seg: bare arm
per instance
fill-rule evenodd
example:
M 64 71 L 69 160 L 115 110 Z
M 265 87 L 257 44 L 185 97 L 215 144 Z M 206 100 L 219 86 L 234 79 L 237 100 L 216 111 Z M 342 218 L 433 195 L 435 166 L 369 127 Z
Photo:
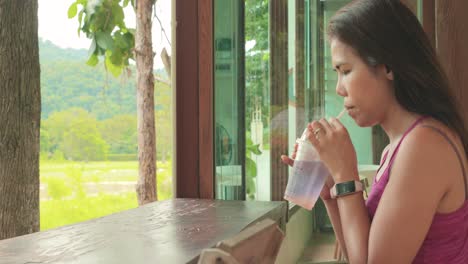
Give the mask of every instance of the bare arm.
M 390 181 L 388 182 L 371 225 L 362 195 L 354 194 L 337 198 L 340 219 L 349 262 L 353 263 L 411 263 L 419 250 L 426 236 L 435 214 L 444 197 L 448 194 L 451 186 L 458 186 L 451 175 L 460 175 L 460 168 L 455 154 L 445 139 L 429 128 L 417 127 L 404 140 L 395 159 L 391 170 Z M 328 167 L 336 183 L 358 180 L 357 161 L 356 153 L 346 129 L 338 120 L 334 119 L 332 125 L 328 124 L 326 120 L 314 121 L 310 126 L 311 131 L 320 128 L 326 130 L 319 137 L 310 136 L 309 139 L 319 153 L 321 159 Z M 462 205 L 465 197 L 459 197 L 458 207 Z M 440 175 L 449 175 L 444 178 Z
M 347 259 L 348 257 L 346 245 L 344 238 L 343 233 L 340 216 L 340 213 L 337 200 L 335 199 L 331 199 L 329 200 L 324 200 L 324 203 L 327 209 L 328 215 L 333 226 L 334 231 L 336 237 L 339 242 L 341 249 L 346 257 Z M 380 163 L 382 165 L 383 161 L 383 157 L 385 156 L 388 151 L 389 147 L 389 145 L 387 145 L 382 152 Z
M 348 256 L 346 248 L 346 245 L 343 234 L 339 211 L 337 201 L 334 199 L 330 199 L 328 200 L 324 200 L 324 203 L 326 207 L 328 215 L 332 224 L 336 239 L 338 240 L 340 247 L 345 257 L 347 258 Z
M 447 178 L 439 175 L 458 175 L 459 166 L 453 152 L 448 144 L 440 137 L 427 129 L 418 128 L 409 134 L 401 146 L 391 171 L 390 179 L 383 194 L 371 226 L 368 217 L 363 198 L 358 194 L 338 198 L 338 205 L 341 222 L 343 226 L 343 234 L 347 249 L 350 263 L 411 263 L 416 255 L 424 240 L 431 224 L 440 202 L 447 191 L 449 186 Z M 334 178 L 338 182 L 357 178 L 357 176 L 338 175 Z
M 444 197 L 448 192 L 451 180 L 449 175 L 460 175 L 459 166 L 456 156 L 448 143 L 441 136 L 427 128 L 417 127 L 407 137 L 401 146 L 392 168 L 390 179 L 382 196 L 371 227 L 369 237 L 369 263 L 411 263 L 420 248 L 426 236 L 438 207 Z

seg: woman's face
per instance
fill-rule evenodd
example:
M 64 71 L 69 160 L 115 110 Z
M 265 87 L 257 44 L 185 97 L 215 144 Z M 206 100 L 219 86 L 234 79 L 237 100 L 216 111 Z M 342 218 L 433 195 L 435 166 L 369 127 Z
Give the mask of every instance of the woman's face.
M 364 127 L 376 125 L 382 121 L 384 114 L 390 105 L 395 102 L 392 85 L 393 77 L 393 72 L 387 72 L 387 68 L 383 65 L 379 65 L 375 67 L 368 66 L 357 54 L 351 47 L 334 38 L 331 42 L 331 46 L 332 64 L 337 74 L 338 79 L 336 87 L 336 93 L 344 98 L 344 106 L 349 114 L 359 126 Z

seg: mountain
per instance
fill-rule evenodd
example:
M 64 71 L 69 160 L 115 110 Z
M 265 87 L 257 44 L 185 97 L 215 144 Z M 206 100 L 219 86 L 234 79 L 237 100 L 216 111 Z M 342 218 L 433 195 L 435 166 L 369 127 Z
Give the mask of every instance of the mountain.
M 93 114 L 98 120 L 106 119 L 121 114 L 136 114 L 136 82 L 135 78 L 136 74 L 135 67 L 130 67 L 130 74 L 122 74 L 120 78 L 115 78 L 112 74 L 105 71 L 102 62 L 95 67 L 88 66 L 86 62 L 88 58 L 88 52 L 84 49 L 63 49 L 48 41 L 39 40 L 39 50 L 41 69 L 41 87 L 42 105 L 41 118 L 46 119 L 51 113 L 62 111 L 74 107 L 82 108 Z M 163 69 L 157 69 L 154 73 L 164 78 L 168 78 Z M 161 108 L 161 106 L 156 106 L 156 110 Z
M 88 51 L 84 49 L 70 49 L 72 48 L 63 49 L 59 47 L 51 42 L 47 40 L 42 40 L 42 38 L 39 42 L 39 49 L 40 61 L 43 62 L 67 60 L 86 62 L 88 55 Z

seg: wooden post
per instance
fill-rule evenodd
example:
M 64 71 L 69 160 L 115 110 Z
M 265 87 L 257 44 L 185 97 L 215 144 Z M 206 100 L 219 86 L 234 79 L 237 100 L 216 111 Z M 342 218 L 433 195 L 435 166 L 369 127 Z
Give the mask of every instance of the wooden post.
M 468 124 L 468 91 L 465 87 L 468 82 L 468 69 L 465 64 L 468 60 L 468 33 L 468 16 L 465 14 L 468 9 L 468 1 L 464 0 L 453 0 L 449 1 L 443 0 L 438 0 L 436 3 L 436 41 L 437 51 L 442 64 L 444 67 L 450 81 L 453 92 L 460 105 L 460 110 L 466 124 Z
M 288 149 L 288 125 L 289 127 L 288 115 L 288 28 L 287 24 L 288 20 L 288 0 L 270 1 L 270 38 L 271 48 L 270 57 L 271 109 L 270 115 L 271 125 L 271 136 L 270 143 L 271 151 L 270 155 L 271 159 L 271 201 L 278 201 L 283 200 L 283 195 L 286 187 L 288 176 L 288 167 L 280 162 L 281 155 L 287 153 Z

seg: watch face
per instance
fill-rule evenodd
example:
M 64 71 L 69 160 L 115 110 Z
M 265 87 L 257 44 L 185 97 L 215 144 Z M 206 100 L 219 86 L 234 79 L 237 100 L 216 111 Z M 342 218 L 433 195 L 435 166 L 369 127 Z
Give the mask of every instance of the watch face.
M 336 195 L 339 196 L 340 196 L 355 192 L 356 190 L 354 181 L 350 181 L 352 182 L 346 182 L 337 184 L 336 187 Z

